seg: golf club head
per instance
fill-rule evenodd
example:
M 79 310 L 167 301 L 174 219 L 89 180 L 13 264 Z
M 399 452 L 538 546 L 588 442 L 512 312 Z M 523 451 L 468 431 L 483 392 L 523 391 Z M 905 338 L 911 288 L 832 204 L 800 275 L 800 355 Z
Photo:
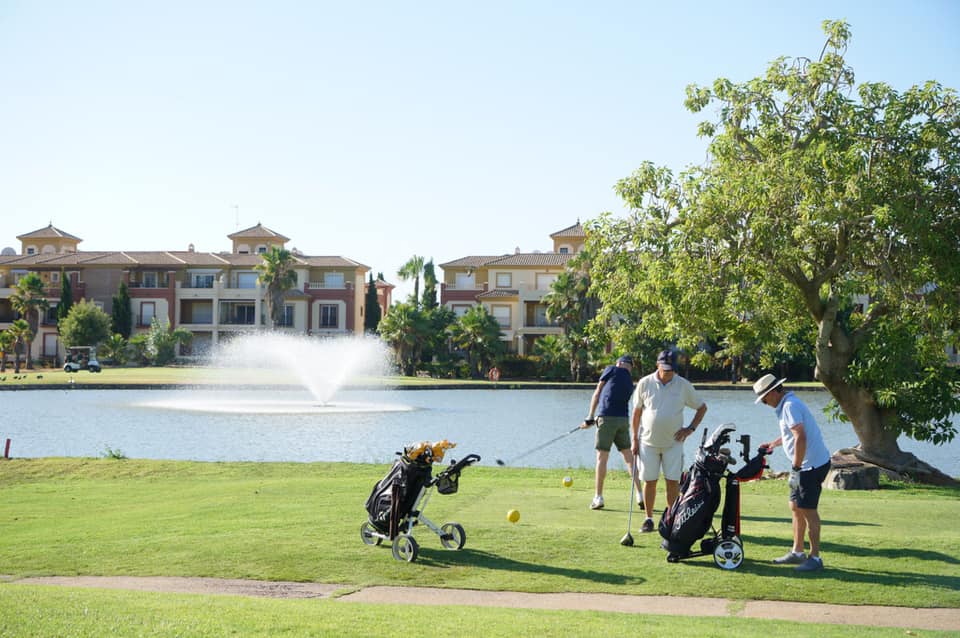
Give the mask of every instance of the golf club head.
M 500 466 L 504 466 L 505 464 L 505 462 L 504 461 L 500 459 L 496 459 L 496 464 Z
M 631 534 L 628 531 L 623 537 L 620 542 L 621 545 L 629 547 L 634 545 L 634 540 Z

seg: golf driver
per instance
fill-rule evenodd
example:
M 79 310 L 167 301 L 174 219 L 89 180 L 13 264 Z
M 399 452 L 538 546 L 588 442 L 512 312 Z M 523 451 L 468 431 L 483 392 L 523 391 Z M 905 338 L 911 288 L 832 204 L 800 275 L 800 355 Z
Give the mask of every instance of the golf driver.
M 495 459 L 496 464 L 502 466 L 513 463 L 558 441 L 583 428 L 580 425 L 558 436 L 523 453 L 507 461 L 500 459 Z
M 637 455 L 635 454 L 633 458 L 633 466 L 630 478 L 631 484 L 630 499 L 627 529 L 626 533 L 620 541 L 621 545 L 629 547 L 634 545 L 634 540 L 630 531 L 632 523 L 632 514 L 633 510 L 636 485 L 637 461 Z

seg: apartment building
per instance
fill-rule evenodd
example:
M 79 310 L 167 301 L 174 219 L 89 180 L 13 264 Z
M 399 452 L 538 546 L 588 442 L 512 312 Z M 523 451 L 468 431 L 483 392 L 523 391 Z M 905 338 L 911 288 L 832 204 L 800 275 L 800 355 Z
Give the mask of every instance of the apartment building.
M 62 275 L 70 278 L 74 301 L 87 298 L 110 314 L 113 300 L 122 281 L 128 285 L 135 333 L 148 329 L 154 316 L 193 333 L 193 341 L 185 356 L 202 356 L 218 343 L 241 333 L 264 329 L 270 323 L 266 315 L 265 287 L 260 285 L 254 266 L 262 261 L 261 255 L 274 246 L 286 247 L 290 239 L 260 224 L 228 235 L 232 250 L 223 252 L 199 252 L 191 245 L 183 251 L 80 251 L 81 239 L 51 225 L 16 237 L 21 243 L 21 253 L 6 248 L 0 256 L 0 329 L 6 329 L 16 317 L 9 299 L 17 282 L 29 273 L 37 273 L 46 285 L 46 294 L 50 307 L 34 338 L 32 357 L 38 360 L 62 360 L 63 352 L 56 329 L 56 307 L 60 301 Z M 363 333 L 364 294 L 369 267 L 342 256 L 307 256 L 292 248 L 297 285 L 286 294 L 283 322 L 278 329 L 292 333 L 319 336 L 339 336 Z M 389 308 L 392 286 L 384 282 L 377 284 L 383 313 Z
M 551 234 L 553 252 L 521 253 L 518 248 L 513 254 L 467 256 L 438 265 L 444 271 L 439 302 L 460 316 L 475 305 L 481 305 L 497 319 L 509 350 L 518 354 L 529 354 L 536 339 L 546 335 L 558 335 L 562 333 L 561 327 L 546 318 L 546 307 L 542 300 L 559 274 L 564 271 L 569 260 L 584 247 L 586 236 L 579 219 L 576 224 Z

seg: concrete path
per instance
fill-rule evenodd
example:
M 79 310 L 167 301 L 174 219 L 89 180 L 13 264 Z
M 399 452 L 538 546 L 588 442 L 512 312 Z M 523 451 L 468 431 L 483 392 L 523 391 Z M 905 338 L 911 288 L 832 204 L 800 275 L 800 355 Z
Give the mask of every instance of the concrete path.
M 339 592 L 336 601 L 357 603 L 473 606 L 562 610 L 586 610 L 641 614 L 685 616 L 759 618 L 833 624 L 876 626 L 960 632 L 960 608 L 914 608 L 879 606 L 863 606 L 767 601 L 739 601 L 730 599 L 576 593 L 553 593 L 541 594 L 434 588 L 376 586 L 355 590 L 347 585 L 226 579 L 170 577 L 20 577 L 0 576 L 0 583 L 119 589 L 173 593 L 236 595 L 278 598 L 331 598 Z

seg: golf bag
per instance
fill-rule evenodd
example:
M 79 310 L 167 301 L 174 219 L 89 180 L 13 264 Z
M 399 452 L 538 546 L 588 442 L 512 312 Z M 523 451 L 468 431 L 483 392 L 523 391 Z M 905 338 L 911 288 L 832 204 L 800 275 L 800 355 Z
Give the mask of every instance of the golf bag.
M 417 559 L 419 546 L 412 534 L 415 526 L 423 524 L 440 537 L 441 544 L 447 549 L 458 550 L 464 546 L 466 535 L 462 526 L 454 521 L 439 526 L 422 514 L 434 487 L 443 496 L 458 492 L 460 475 L 463 469 L 481 460 L 478 455 L 471 454 L 445 468 L 434 477 L 432 473 L 433 464 L 442 460 L 445 450 L 456 446 L 444 440 L 434 444 L 427 441 L 406 447 L 385 477 L 376 483 L 365 504 L 369 519 L 361 525 L 361 540 L 368 545 L 378 545 L 385 540 L 392 542 L 393 554 L 396 559 L 411 562 Z
M 432 465 L 430 461 L 421 458 L 411 459 L 404 453 L 395 463 L 386 476 L 375 485 L 365 504 L 370 523 L 379 531 L 393 538 L 396 534 L 396 529 L 391 530 L 390 525 L 391 520 L 398 521 L 410 512 L 422 489 L 429 484 L 432 478 Z
M 750 436 L 744 434 L 737 440 L 743 447 L 742 456 L 747 462 L 738 472 L 730 472 L 727 467 L 736 463 L 728 448 L 721 447 L 730 440 L 730 433 L 736 429 L 732 424 L 724 424 L 716 429 L 708 441 L 706 432 L 690 469 L 682 476 L 678 499 L 662 514 L 658 530 L 663 539 L 662 548 L 668 551 L 668 562 L 713 553 L 716 564 L 726 569 L 736 569 L 742 560 L 742 544 L 740 540 L 740 482 L 758 479 L 766 466 L 765 456 L 769 451 L 761 449 L 756 457 L 749 459 Z M 725 496 L 720 532 L 713 530 L 713 518 L 722 500 L 721 483 L 725 486 Z M 699 551 L 693 553 L 690 548 L 703 537 Z M 711 529 L 713 534 L 705 538 Z

